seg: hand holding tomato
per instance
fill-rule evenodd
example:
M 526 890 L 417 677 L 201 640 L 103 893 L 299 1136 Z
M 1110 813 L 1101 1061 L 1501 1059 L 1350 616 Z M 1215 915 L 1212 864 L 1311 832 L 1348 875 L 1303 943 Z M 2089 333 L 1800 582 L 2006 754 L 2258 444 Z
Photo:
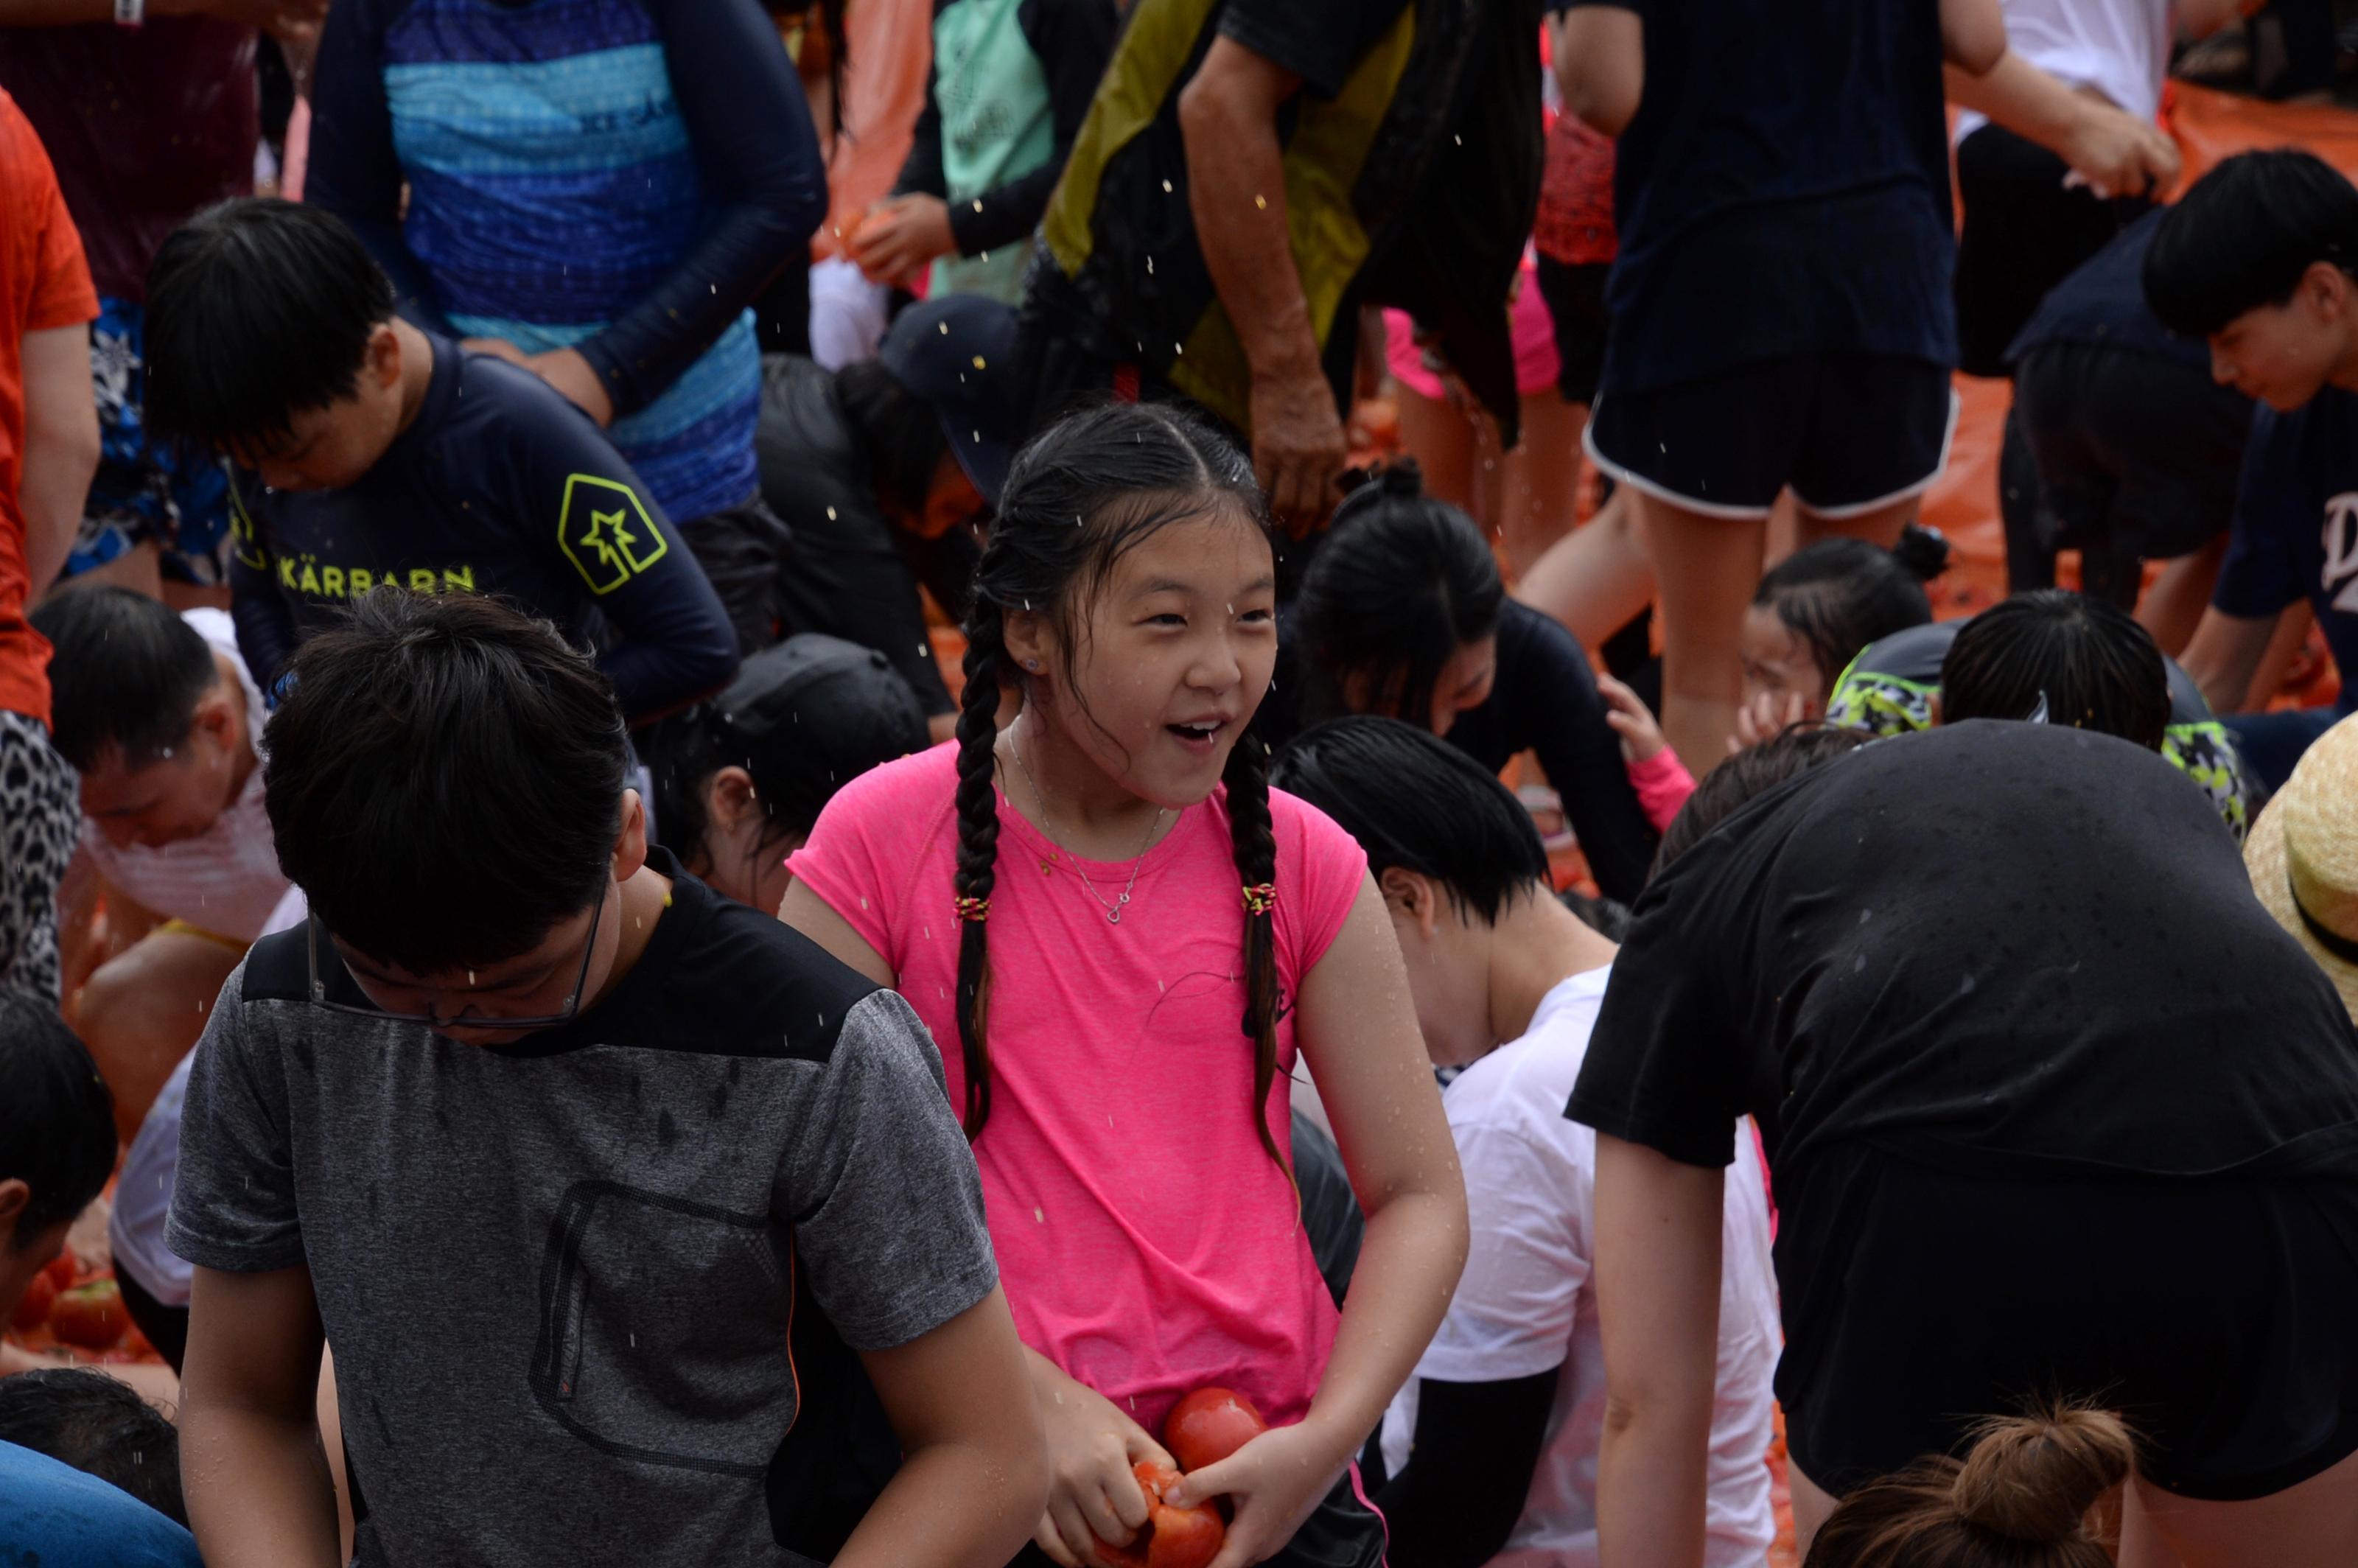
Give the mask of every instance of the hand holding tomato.
M 1274 1554 L 1286 1544 L 1344 1472 L 1354 1452 L 1352 1444 L 1307 1422 L 1271 1429 L 1249 1441 L 1228 1458 L 1189 1473 L 1163 1495 L 1165 1504 L 1184 1509 L 1225 1498 L 1233 1513 L 1222 1549 L 1208 1568 L 1246 1568 Z
M 1142 1460 L 1175 1471 L 1170 1456 L 1137 1422 L 1103 1396 L 1069 1377 L 1034 1352 L 1026 1354 L 1045 1438 L 1052 1483 L 1046 1509 L 1034 1530 L 1034 1542 L 1061 1568 L 1082 1568 L 1103 1562 L 1104 1546 L 1127 1547 L 1152 1518 L 1149 1499 L 1131 1467 Z
M 1111 1568 L 1207 1568 L 1224 1542 L 1225 1528 L 1220 1514 L 1208 1505 L 1182 1508 L 1170 1504 L 1168 1495 L 1182 1478 L 1177 1471 L 1145 1460 L 1132 1465 L 1132 1473 L 1147 1500 L 1150 1519 L 1127 1546 L 1110 1546 L 1101 1541 L 1095 1546 L 1099 1559 Z

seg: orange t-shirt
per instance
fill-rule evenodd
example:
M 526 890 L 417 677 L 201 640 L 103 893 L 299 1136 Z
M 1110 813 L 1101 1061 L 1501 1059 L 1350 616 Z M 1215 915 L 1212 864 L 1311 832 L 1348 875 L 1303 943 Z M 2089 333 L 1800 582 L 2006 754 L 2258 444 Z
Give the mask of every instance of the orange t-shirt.
M 68 213 L 49 160 L 34 130 L 11 97 L 0 91 L 0 708 L 49 722 L 50 694 L 47 672 L 51 649 L 26 620 L 31 589 L 27 555 L 27 525 L 19 497 L 27 436 L 22 350 L 26 333 L 88 322 L 100 311 L 78 232 Z

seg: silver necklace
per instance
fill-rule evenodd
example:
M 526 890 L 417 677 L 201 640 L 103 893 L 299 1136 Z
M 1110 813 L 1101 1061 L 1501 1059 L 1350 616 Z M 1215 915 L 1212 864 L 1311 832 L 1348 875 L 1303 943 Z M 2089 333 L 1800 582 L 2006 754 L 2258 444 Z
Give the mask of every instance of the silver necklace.
M 1109 904 L 1098 894 L 1087 875 L 1075 866 L 1075 879 L 1110 924 L 1119 925 L 1123 910 L 1130 903 L 1145 854 L 1153 842 L 1165 809 L 1158 807 L 1131 866 L 1126 884 L 1116 901 Z M 1010 750 L 1041 808 L 1043 833 L 1056 849 L 1058 859 L 1066 854 L 1059 844 L 1045 797 L 1023 757 L 1012 729 L 1008 735 Z M 1044 875 L 1054 871 L 1049 860 L 1041 860 L 1041 869 Z

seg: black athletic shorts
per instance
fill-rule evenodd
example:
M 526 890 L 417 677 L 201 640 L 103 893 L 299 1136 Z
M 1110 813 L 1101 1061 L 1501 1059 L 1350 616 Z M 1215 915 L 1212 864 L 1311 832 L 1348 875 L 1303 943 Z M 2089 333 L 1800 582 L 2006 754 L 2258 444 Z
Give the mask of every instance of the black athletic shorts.
M 1605 303 L 1605 287 L 1612 264 L 1557 262 L 1542 254 L 1538 257 L 1536 276 L 1542 298 L 1549 311 L 1560 363 L 1557 389 L 1567 402 L 1587 405 L 1595 403 L 1605 357 L 1610 318 Z
M 1996 1178 L 1961 1175 L 1849 1143 L 1777 1173 L 1780 1228 L 1774 1247 L 1788 1342 L 1775 1379 L 1794 1465 L 1836 1497 L 1929 1454 L 1963 1452 L 1977 1417 L 2018 1412 L 2030 1399 L 2086 1399 L 2120 1412 L 2140 1435 L 2140 1472 L 2154 1484 L 2188 1498 L 2236 1501 L 2271 1495 L 2323 1472 L 2358 1448 L 2358 1175 Z
M 2054 342 L 2028 351 L 2015 365 L 2015 408 L 2038 470 L 2038 531 L 2045 548 L 2086 548 L 2114 546 L 2145 558 L 2169 558 L 2196 551 L 2231 524 L 2253 405 L 2250 399 L 2215 383 L 2206 370 L 2148 354 L 2089 344 Z
M 1829 353 L 1782 357 L 1740 365 L 1707 377 L 1634 393 L 1612 392 L 1599 396 L 1583 439 L 1590 457 L 1613 480 L 1690 511 L 1735 518 L 1764 518 L 1787 486 L 1815 514 L 1836 517 L 1871 511 L 1924 492 L 1943 470 L 1957 407 L 1948 369 L 1930 362 L 1889 356 Z

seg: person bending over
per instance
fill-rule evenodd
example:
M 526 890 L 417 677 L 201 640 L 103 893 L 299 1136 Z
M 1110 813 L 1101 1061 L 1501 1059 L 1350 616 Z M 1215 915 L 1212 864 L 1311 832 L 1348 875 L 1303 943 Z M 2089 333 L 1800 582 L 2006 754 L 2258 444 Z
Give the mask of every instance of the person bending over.
M 1930 1454 L 1963 1453 L 1980 1417 L 2017 1413 L 2026 1395 L 2104 1399 L 2143 1435 L 2124 1523 L 2125 1563 L 2321 1568 L 2345 1563 L 2358 1523 L 2358 1367 L 2342 1326 L 2358 1308 L 2358 1035 L 2331 983 L 2251 894 L 2241 855 L 2201 795 L 2145 746 L 2083 729 L 1974 719 L 1857 747 L 1755 797 L 1668 863 L 1635 912 L 1566 1114 L 1598 1130 L 1595 1268 L 1607 1380 L 1616 1410 L 1600 1454 L 1598 1507 L 1605 1568 L 1696 1563 L 1702 1547 L 1725 1167 L 1736 1152 L 1731 1118 L 1748 1108 L 1762 1129 L 1780 1212 L 1776 1264 L 1786 1342 L 1776 1376 L 1803 1541 L 1839 1498 Z
M 880 649 L 921 699 L 936 741 L 949 738 L 957 712 L 931 642 L 920 587 L 952 618 L 965 613 L 979 547 L 979 534 L 1004 483 L 1016 425 L 1011 403 L 1014 311 L 994 300 L 951 295 L 913 305 L 894 319 L 876 356 L 830 370 L 799 354 L 764 359 L 762 416 L 756 441 L 764 499 L 794 535 L 786 568 L 771 570 L 780 624 L 787 633 L 826 633 Z
M 61 1368 L 25 1372 L 0 1379 L 0 1444 L 13 1444 L 49 1457 L 114 1486 L 185 1529 L 187 1519 L 180 1476 L 178 1433 L 169 1419 L 126 1384 L 92 1368 Z
M 2066 1406 L 1985 1422 L 1963 1458 L 1931 1454 L 1901 1473 L 1864 1487 L 1836 1509 L 1814 1540 L 1803 1568 L 2114 1568 L 2115 1558 L 2092 1515 L 2101 1498 L 2130 1476 L 2136 1460 L 2136 1437 L 2117 1417 L 2099 1411 Z
M 1494 555 L 1479 529 L 1463 512 L 1425 496 L 1413 462 L 1389 469 L 1347 499 L 1283 622 L 1287 655 L 1261 722 L 1263 735 L 1279 743 L 1306 721 L 1353 712 L 1381 714 L 1427 727 L 1495 773 L 1526 748 L 1537 754 L 1602 892 L 1625 902 L 1636 896 L 1656 841 L 1585 654 L 1561 624 L 1506 595 Z
M 2225 562 L 2183 657 L 2208 702 L 2223 714 L 2265 786 L 2280 787 L 2307 745 L 2358 703 L 2358 679 L 2347 676 L 2336 704 L 2300 711 L 2263 712 L 2272 694 L 2249 691 L 2284 611 L 2306 599 L 2340 669 L 2358 674 L 2358 190 L 2323 160 L 2302 151 L 2281 149 L 2236 155 L 2206 174 L 2164 215 L 2147 253 L 2143 287 L 2155 313 L 2173 332 L 2207 339 L 2213 378 L 2258 401 L 2245 447 Z
M 1595 1464 L 1604 1430 L 1606 1397 L 1593 1273 L 1595 1135 L 1563 1117 L 1617 950 L 1552 894 L 1546 854 L 1526 810 L 1484 766 L 1426 732 L 1390 719 L 1354 717 L 1319 725 L 1289 742 L 1273 763 L 1272 781 L 1330 815 L 1364 847 L 1402 949 L 1426 1050 L 1436 1067 L 1459 1069 L 1442 1098 L 1466 1178 L 1473 1246 L 1446 1316 L 1381 1429 L 1388 1481 L 1375 1498 L 1390 1526 L 1390 1561 L 1399 1568 L 1470 1567 L 1488 1561 L 1592 1562 L 1596 1550 Z M 1778 1333 L 1766 1193 L 1748 1128 L 1737 1138 L 1739 1171 L 1726 1190 L 1709 1483 L 1708 1568 L 1758 1568 L 1776 1531 L 1766 1465 Z
M 606 679 L 551 628 L 485 598 L 374 591 L 297 653 L 293 688 L 270 724 L 265 792 L 284 866 L 309 900 L 307 924 L 257 942 L 216 1009 L 192 1069 L 168 1240 L 195 1268 L 182 1416 L 189 1514 L 209 1559 L 326 1565 L 338 1561 L 334 1503 L 312 1425 L 322 1346 L 330 1345 L 354 1495 L 358 1563 L 612 1557 L 645 1564 L 773 1562 L 782 1550 L 842 1563 L 995 1564 L 1020 1544 L 1045 1487 L 1020 1354 L 990 1254 L 972 1161 L 943 1101 L 931 1048 L 910 1010 L 762 914 L 722 900 L 649 842 L 622 719 Z
M 55 597 L 33 614 L 33 624 L 55 648 L 51 677 L 56 744 L 81 776 L 81 854 L 89 860 L 107 905 L 104 957 L 81 987 L 73 1022 L 107 1076 L 124 1137 L 135 1133 L 159 1087 L 195 1043 L 222 985 L 287 892 L 264 807 L 259 744 L 265 717 L 264 698 L 240 657 L 230 615 L 209 608 L 177 613 L 152 599 L 125 589 L 101 586 Z
M 228 451 L 243 469 L 233 484 L 233 609 L 241 651 L 259 687 L 275 697 L 292 653 L 345 604 L 378 586 L 503 595 L 557 623 L 575 643 L 594 645 L 629 719 L 639 724 L 719 687 L 735 670 L 739 641 L 716 595 L 654 496 L 593 425 L 540 377 L 423 331 L 395 315 L 393 286 L 348 228 L 323 211 L 250 198 L 208 210 L 165 242 L 151 273 L 147 328 L 149 421 L 178 438 Z
M 788 883 L 784 860 L 806 839 L 827 803 L 840 787 L 874 767 L 922 750 L 929 744 L 924 717 L 914 696 L 881 654 L 835 638 L 806 633 L 749 658 L 724 693 L 654 727 L 644 745 L 654 777 L 655 818 L 686 868 L 721 896 L 774 913 Z
M 1865 647 L 1842 673 L 1826 708 L 1828 722 L 1887 737 L 1969 718 L 2031 719 L 2096 730 L 2152 747 L 2201 787 L 2240 841 L 2259 795 L 2235 744 L 2185 671 L 2159 652 L 2149 633 L 2116 604 L 2048 588 L 2015 595 L 1968 621 L 1930 623 L 1894 633 Z

